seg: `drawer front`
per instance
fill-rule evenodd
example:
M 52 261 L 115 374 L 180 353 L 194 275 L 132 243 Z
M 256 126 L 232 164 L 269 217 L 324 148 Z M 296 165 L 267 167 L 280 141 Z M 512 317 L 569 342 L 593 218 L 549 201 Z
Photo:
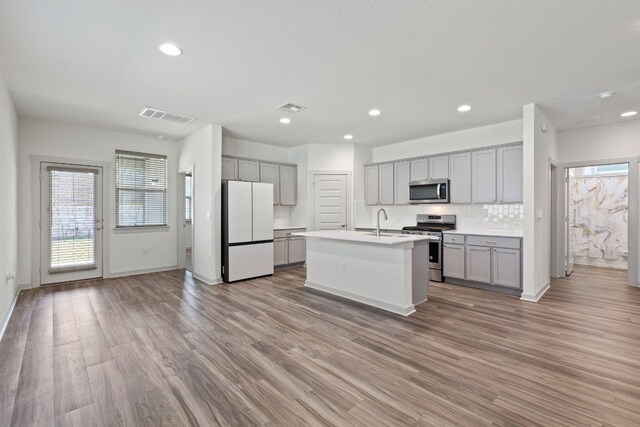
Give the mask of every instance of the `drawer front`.
M 520 249 L 521 242 L 519 238 L 500 237 L 486 236 L 472 236 L 468 235 L 466 239 L 467 245 L 482 246 L 498 247 L 505 248 Z
M 303 228 L 299 228 L 301 229 L 296 229 L 278 230 L 274 230 L 274 239 L 277 238 L 285 238 L 290 237 L 292 233 L 297 233 L 304 232 L 307 230 Z
M 457 234 L 451 234 L 443 233 L 443 241 L 444 243 L 463 244 L 465 243 L 465 235 Z

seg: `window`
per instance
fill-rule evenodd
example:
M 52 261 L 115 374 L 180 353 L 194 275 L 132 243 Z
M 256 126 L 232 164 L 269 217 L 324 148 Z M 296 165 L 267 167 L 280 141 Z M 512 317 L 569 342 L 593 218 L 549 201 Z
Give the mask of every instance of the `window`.
M 167 226 L 167 161 L 166 156 L 160 155 L 131 152 L 116 150 L 116 228 L 163 226 Z
M 192 175 L 188 173 L 185 177 L 185 222 L 192 222 Z

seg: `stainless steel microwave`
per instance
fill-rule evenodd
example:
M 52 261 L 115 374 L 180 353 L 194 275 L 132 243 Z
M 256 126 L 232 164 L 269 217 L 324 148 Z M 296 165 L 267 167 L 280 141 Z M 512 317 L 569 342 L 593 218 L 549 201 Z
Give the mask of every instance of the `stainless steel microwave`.
M 429 180 L 413 181 L 409 183 L 409 203 L 414 204 L 441 203 L 449 203 L 450 200 L 449 195 L 449 179 L 435 179 L 433 180 Z

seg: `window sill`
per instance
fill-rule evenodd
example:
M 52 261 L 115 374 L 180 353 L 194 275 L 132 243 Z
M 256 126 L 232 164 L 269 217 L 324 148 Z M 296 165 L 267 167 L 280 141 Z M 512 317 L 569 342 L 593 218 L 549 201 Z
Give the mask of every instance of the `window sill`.
M 155 226 L 133 227 L 127 227 L 113 228 L 114 235 L 115 234 L 141 233 L 152 232 L 168 232 L 170 228 L 167 224 L 167 226 Z

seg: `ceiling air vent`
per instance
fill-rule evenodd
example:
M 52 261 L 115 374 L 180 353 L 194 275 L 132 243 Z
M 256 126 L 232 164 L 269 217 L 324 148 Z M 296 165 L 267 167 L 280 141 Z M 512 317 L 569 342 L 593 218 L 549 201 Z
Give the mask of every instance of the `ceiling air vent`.
M 305 109 L 305 107 L 299 106 L 291 103 L 287 103 L 282 105 L 277 109 L 291 113 L 297 113 Z
M 180 114 L 157 109 L 149 107 L 145 107 L 139 115 L 143 117 L 152 118 L 171 122 L 181 124 L 190 124 L 197 119 L 194 117 Z
M 572 123 L 576 126 L 587 126 L 594 125 L 600 122 L 601 118 L 601 116 L 593 116 L 595 117 L 584 118 L 576 120 Z

